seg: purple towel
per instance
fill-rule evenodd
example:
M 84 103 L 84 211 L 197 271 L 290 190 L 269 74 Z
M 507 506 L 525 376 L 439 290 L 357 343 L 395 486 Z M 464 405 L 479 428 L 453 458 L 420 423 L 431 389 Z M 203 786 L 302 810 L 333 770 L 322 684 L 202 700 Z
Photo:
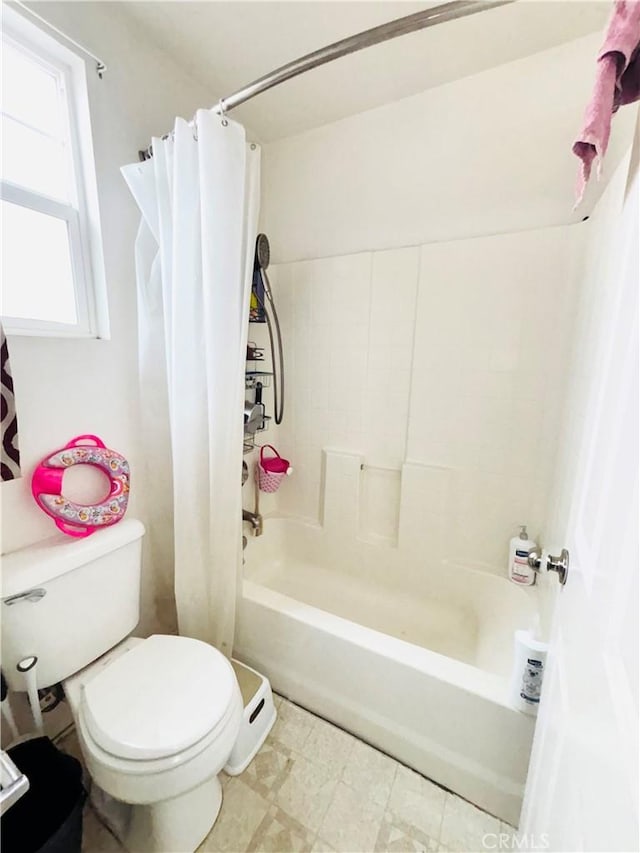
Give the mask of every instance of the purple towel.
M 583 128 L 572 149 L 582 162 L 576 186 L 576 206 L 581 202 L 591 171 L 593 161 L 597 158 L 598 178 L 600 174 L 602 161 L 607 149 L 611 126 L 611 116 L 620 106 L 640 99 L 640 3 L 635 0 L 616 0 L 597 61 L 596 79 L 592 96 L 585 111 Z

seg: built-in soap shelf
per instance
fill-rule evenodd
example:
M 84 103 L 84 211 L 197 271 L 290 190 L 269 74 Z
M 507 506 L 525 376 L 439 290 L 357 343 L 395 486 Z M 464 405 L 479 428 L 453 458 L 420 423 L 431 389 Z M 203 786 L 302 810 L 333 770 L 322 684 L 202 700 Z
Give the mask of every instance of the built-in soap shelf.
M 399 527 L 399 515 L 401 492 L 401 469 L 397 466 L 360 462 L 358 537 L 361 541 L 397 548 Z

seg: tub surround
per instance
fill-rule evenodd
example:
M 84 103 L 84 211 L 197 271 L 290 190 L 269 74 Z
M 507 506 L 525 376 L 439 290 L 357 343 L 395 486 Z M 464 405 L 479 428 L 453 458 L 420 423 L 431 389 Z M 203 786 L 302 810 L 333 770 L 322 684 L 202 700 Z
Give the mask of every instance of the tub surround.
M 581 224 L 275 266 L 272 278 L 283 329 L 287 369 L 287 414 L 281 426 L 272 428 L 268 438 L 291 460 L 295 471 L 275 496 L 261 496 L 262 511 L 289 515 L 331 528 L 341 548 L 353 537 L 384 547 L 414 542 L 424 567 L 465 565 L 504 577 L 508 555 L 508 540 L 524 522 L 536 539 L 543 526 L 553 464 L 573 317 L 575 266 L 584 236 Z M 251 505 L 250 483 L 245 486 L 246 505 Z

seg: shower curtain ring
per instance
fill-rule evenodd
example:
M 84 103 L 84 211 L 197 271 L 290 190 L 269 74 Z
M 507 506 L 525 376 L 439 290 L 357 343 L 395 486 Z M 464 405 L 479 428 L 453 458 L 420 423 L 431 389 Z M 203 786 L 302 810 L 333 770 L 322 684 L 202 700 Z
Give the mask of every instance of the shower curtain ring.
M 221 123 L 223 127 L 228 126 L 228 121 L 226 117 L 226 104 L 222 98 L 219 102 L 218 107 L 221 117 Z

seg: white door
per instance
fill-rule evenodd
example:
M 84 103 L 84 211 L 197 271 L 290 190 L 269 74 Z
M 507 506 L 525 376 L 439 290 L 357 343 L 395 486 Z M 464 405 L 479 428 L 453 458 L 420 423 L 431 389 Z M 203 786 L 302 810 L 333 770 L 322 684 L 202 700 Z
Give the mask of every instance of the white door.
M 580 282 L 576 351 L 569 382 L 566 433 L 558 458 L 558 487 L 547 545 L 570 549 L 570 568 L 567 584 L 559 592 L 551 638 L 551 645 L 520 828 L 527 849 L 558 851 L 636 851 L 640 849 L 638 808 L 639 646 L 638 621 L 638 358 L 639 220 L 640 189 L 638 171 L 639 135 L 637 131 L 633 155 L 617 172 L 588 225 L 587 266 Z M 547 581 L 558 582 L 548 572 Z

